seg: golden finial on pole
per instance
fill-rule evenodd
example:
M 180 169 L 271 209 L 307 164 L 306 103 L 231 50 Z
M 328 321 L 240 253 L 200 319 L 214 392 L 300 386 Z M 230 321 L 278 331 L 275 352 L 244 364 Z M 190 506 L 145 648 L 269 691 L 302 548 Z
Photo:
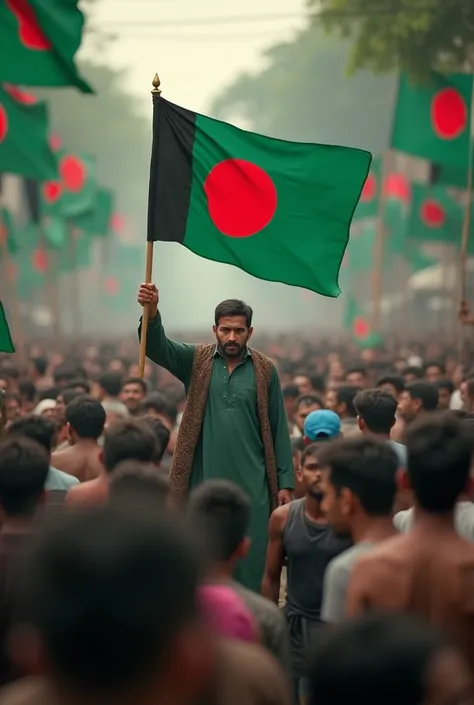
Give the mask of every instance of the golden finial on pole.
M 159 77 L 157 73 L 156 72 L 152 82 L 153 88 L 151 92 L 153 96 L 162 94 L 161 93 L 161 89 L 160 88 L 161 82 Z

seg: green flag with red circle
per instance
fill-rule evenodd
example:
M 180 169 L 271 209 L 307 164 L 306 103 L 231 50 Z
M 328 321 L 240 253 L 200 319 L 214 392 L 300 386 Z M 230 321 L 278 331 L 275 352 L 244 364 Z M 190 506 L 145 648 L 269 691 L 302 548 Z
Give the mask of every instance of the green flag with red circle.
M 354 220 L 358 220 L 368 218 L 373 218 L 377 216 L 379 208 L 380 187 L 382 175 L 382 166 L 380 157 L 375 157 L 372 162 L 370 171 L 364 184 L 360 199 L 354 214 Z
M 467 169 L 471 120 L 471 101 L 473 78 L 472 74 L 454 74 L 447 76 L 432 72 L 429 85 L 412 84 L 406 75 L 402 74 L 399 80 L 397 104 L 395 110 L 391 147 L 402 152 L 442 165 Z
M 56 87 L 74 86 L 85 93 L 93 93 L 91 87 L 80 76 L 75 65 L 75 55 L 81 43 L 85 17 L 78 7 L 78 0 L 0 0 L 0 80 L 20 85 Z
M 177 242 L 202 257 L 237 267 L 258 278 L 305 288 L 326 296 L 335 297 L 341 292 L 337 278 L 348 241 L 351 221 L 370 168 L 371 155 L 364 150 L 328 145 L 290 142 L 271 138 L 241 130 L 233 126 L 192 112 L 160 98 L 155 102 L 148 216 L 148 241 Z
M 61 149 L 57 153 L 58 175 L 57 179 L 44 182 L 41 186 L 41 215 L 49 215 L 64 218 L 74 218 L 94 210 L 97 194 L 97 186 L 95 160 L 91 156 L 82 154 L 78 155 L 69 153 Z
M 427 241 L 450 242 L 457 245 L 461 244 L 461 233 L 464 214 L 464 208 L 445 188 L 438 186 L 426 186 L 418 184 L 412 184 L 412 203 L 407 226 L 407 231 L 410 238 Z
M 382 341 L 381 336 L 372 331 L 369 319 L 362 307 L 359 305 L 354 296 L 349 294 L 345 298 L 344 321 L 344 325 L 356 343 L 359 348 L 368 348 L 378 346 Z
M 10 330 L 7 319 L 5 310 L 2 302 L 0 300 L 0 353 L 14 353 L 15 349 Z
M 112 192 L 106 189 L 97 189 L 93 208 L 77 216 L 72 219 L 73 225 L 82 230 L 94 236 L 104 237 L 108 235 L 111 229 L 111 221 L 113 214 L 114 200 L 114 196 Z
M 39 101 L 27 92 L 9 84 L 0 84 L 0 171 L 40 180 L 55 179 L 58 173 L 55 156 L 48 143 L 48 111 L 45 103 Z

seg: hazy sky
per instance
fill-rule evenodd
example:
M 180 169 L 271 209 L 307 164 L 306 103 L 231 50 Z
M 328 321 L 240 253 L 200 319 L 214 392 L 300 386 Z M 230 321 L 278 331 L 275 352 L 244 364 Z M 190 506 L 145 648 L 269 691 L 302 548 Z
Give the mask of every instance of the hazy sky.
M 290 38 L 304 22 L 304 0 L 242 0 L 238 3 L 232 3 L 227 0 L 98 0 L 91 17 L 92 24 L 105 31 L 111 31 L 117 38 L 106 51 L 106 59 L 115 66 L 126 69 L 125 81 L 147 108 L 150 86 L 155 71 L 159 72 L 165 96 L 192 109 L 203 111 L 208 107 L 212 97 L 242 70 L 252 71 L 258 69 L 262 62 L 262 51 L 276 42 Z M 90 57 L 93 51 L 90 43 L 85 43 L 83 54 Z

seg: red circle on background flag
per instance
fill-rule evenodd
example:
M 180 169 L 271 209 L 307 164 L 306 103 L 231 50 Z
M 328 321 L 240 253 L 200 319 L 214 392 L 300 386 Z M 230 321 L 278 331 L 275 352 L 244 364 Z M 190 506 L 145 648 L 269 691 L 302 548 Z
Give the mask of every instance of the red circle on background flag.
M 48 181 L 43 184 L 43 197 L 46 202 L 51 204 L 57 201 L 61 194 L 62 188 L 60 183 L 56 181 Z
M 209 173 L 204 184 L 204 190 L 207 197 L 209 214 L 215 226 L 220 232 L 229 237 L 238 238 L 250 237 L 264 229 L 272 219 L 275 213 L 277 205 L 277 192 L 274 184 L 268 173 L 254 163 L 239 159 L 228 159 L 217 164 Z
M 62 141 L 60 136 L 56 133 L 52 133 L 49 137 L 49 145 L 52 151 L 56 152 L 60 149 L 62 145 Z
M 439 138 L 446 140 L 456 139 L 465 131 L 468 125 L 468 108 L 461 94 L 455 89 L 451 87 L 447 87 L 437 92 L 432 100 L 431 107 L 431 119 L 434 131 Z
M 117 233 L 121 231 L 125 228 L 125 218 L 121 214 L 117 213 L 113 213 L 110 219 L 110 226 L 113 231 Z
M 45 273 L 48 268 L 49 262 L 47 254 L 42 248 L 38 248 L 33 252 L 32 259 L 32 263 L 35 270 L 40 273 Z
M 428 199 L 421 205 L 420 212 L 420 216 L 423 223 L 429 227 L 434 228 L 440 228 L 446 223 L 446 213 L 443 207 L 438 202 L 433 199 Z
M 2 245 L 6 242 L 8 235 L 8 231 L 6 226 L 0 220 L 0 245 Z
M 38 22 L 33 8 L 29 5 L 28 0 L 6 0 L 6 5 L 16 18 L 18 23 L 18 36 L 21 43 L 27 48 L 32 50 L 41 51 L 49 50 L 53 47 L 48 39 L 44 34 Z
M 8 118 L 7 113 L 4 107 L 0 103 L 0 143 L 4 141 L 8 133 Z
M 409 182 L 405 175 L 400 173 L 393 173 L 386 177 L 384 185 L 384 194 L 386 198 L 398 200 L 408 203 L 411 198 L 411 190 Z
M 119 291 L 119 282 L 117 278 L 112 277 L 108 277 L 105 281 L 104 287 L 107 294 L 113 296 L 117 295 Z
M 370 202 L 375 198 L 377 190 L 377 181 L 375 176 L 370 172 L 364 184 L 361 196 L 361 202 Z
M 4 89 L 18 102 L 27 105 L 31 105 L 35 104 L 39 101 L 35 96 L 24 91 L 16 86 L 9 84 L 4 84 Z
M 370 333 L 370 328 L 369 324 L 367 320 L 361 316 L 358 316 L 354 319 L 352 328 L 355 336 L 362 339 L 368 337 Z
M 62 158 L 59 165 L 59 170 L 62 182 L 66 190 L 75 193 L 80 192 L 84 186 L 87 176 L 87 170 L 83 162 L 79 158 L 69 155 Z

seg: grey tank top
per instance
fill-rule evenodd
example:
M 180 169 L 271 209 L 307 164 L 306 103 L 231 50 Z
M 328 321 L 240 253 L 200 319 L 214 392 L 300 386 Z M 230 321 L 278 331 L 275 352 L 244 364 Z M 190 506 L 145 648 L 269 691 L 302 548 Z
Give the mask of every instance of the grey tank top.
M 324 575 L 327 566 L 332 559 L 351 546 L 351 540 L 344 538 L 340 538 L 336 536 L 330 526 L 312 522 L 305 515 L 305 498 L 291 501 L 287 521 L 283 535 L 283 546 L 287 561 L 287 612 L 301 615 L 310 620 L 320 620 Z

